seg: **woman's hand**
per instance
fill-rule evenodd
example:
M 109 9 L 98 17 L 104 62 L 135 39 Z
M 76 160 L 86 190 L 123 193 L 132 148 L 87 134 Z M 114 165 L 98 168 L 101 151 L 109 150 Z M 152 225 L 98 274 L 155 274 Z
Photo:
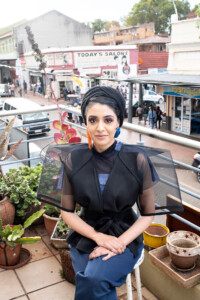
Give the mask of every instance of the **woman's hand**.
M 99 232 L 95 234 L 94 240 L 97 244 L 97 245 L 107 249 L 112 252 L 116 254 L 120 254 L 124 252 L 126 248 L 126 247 L 125 243 L 121 241 L 116 237 L 109 235 L 107 235 Z
M 117 254 L 103 247 L 99 246 L 98 246 L 90 253 L 89 257 L 90 261 L 92 259 L 94 259 L 101 256 L 106 255 L 106 256 L 101 259 L 104 261 L 105 261 L 112 257 L 113 256 L 117 255 Z

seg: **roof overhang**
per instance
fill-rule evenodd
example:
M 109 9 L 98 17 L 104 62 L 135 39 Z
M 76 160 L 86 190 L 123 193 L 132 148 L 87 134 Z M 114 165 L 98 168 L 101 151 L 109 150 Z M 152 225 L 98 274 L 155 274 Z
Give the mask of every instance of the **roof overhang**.
M 133 78 L 129 78 L 127 81 L 136 83 L 147 84 L 159 85 L 166 86 L 181 86 L 196 87 L 200 87 L 200 75 L 185 75 L 177 74 L 159 73 L 157 74 L 141 75 Z

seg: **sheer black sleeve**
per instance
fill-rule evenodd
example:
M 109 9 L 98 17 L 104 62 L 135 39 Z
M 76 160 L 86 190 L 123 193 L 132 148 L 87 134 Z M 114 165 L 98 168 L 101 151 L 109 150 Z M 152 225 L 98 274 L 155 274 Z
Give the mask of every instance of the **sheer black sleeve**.
M 71 172 L 72 168 L 71 156 L 67 147 L 52 146 L 48 148 L 45 159 L 43 163 L 43 166 L 40 180 L 37 193 L 37 198 L 41 201 L 46 203 L 51 204 L 59 208 L 69 212 L 73 212 L 75 207 L 73 193 L 68 174 Z
M 174 164 L 171 155 L 170 151 L 166 150 L 146 147 L 140 147 L 139 152 L 137 158 L 137 167 L 140 180 L 141 183 L 141 187 L 138 199 L 138 205 L 141 215 L 159 215 L 166 214 L 179 213 L 183 211 L 181 195 L 178 181 Z

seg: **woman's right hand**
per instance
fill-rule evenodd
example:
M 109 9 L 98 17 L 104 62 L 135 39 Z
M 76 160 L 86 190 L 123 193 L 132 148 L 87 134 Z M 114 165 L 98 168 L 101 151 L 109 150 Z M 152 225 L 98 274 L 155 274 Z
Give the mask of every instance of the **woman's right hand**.
M 124 252 L 126 248 L 126 245 L 117 238 L 117 237 L 109 235 L 104 234 L 100 232 L 97 232 L 94 237 L 94 241 L 95 241 L 97 245 L 105 248 L 117 254 L 120 254 Z

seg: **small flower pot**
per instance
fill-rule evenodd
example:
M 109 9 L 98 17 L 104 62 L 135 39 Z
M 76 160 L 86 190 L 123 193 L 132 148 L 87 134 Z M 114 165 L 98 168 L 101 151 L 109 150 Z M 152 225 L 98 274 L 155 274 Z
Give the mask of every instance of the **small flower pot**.
M 167 248 L 169 252 L 170 257 L 174 266 L 180 269 L 184 270 L 188 270 L 194 267 L 200 253 L 200 237 L 196 234 L 192 232 L 186 231 L 177 231 L 170 233 L 167 238 Z
M 69 246 L 67 242 L 66 243 L 66 238 L 61 238 L 58 231 L 57 226 L 59 222 L 60 221 L 58 221 L 55 226 L 52 234 L 50 239 L 54 247 L 58 249 L 69 249 Z
M 166 238 L 169 233 L 169 231 L 168 227 L 165 226 L 160 224 L 154 223 L 153 223 L 143 232 L 144 244 L 152 248 L 157 248 L 166 244 Z
M 10 224 L 12 225 L 14 221 L 15 215 L 15 206 L 9 201 L 9 197 L 5 196 L 4 198 L 2 194 L 0 194 L 0 216 L 2 220 L 4 226 L 5 225 Z
M 50 238 L 52 234 L 58 220 L 58 218 L 56 217 L 51 217 L 45 214 L 43 214 L 44 220 L 45 228 Z
M 12 249 L 7 245 L 5 243 L 1 242 L 0 245 L 0 265 L 5 266 L 13 266 L 18 264 L 20 259 L 21 245 L 22 244 L 16 244 L 14 248 L 15 249 Z

